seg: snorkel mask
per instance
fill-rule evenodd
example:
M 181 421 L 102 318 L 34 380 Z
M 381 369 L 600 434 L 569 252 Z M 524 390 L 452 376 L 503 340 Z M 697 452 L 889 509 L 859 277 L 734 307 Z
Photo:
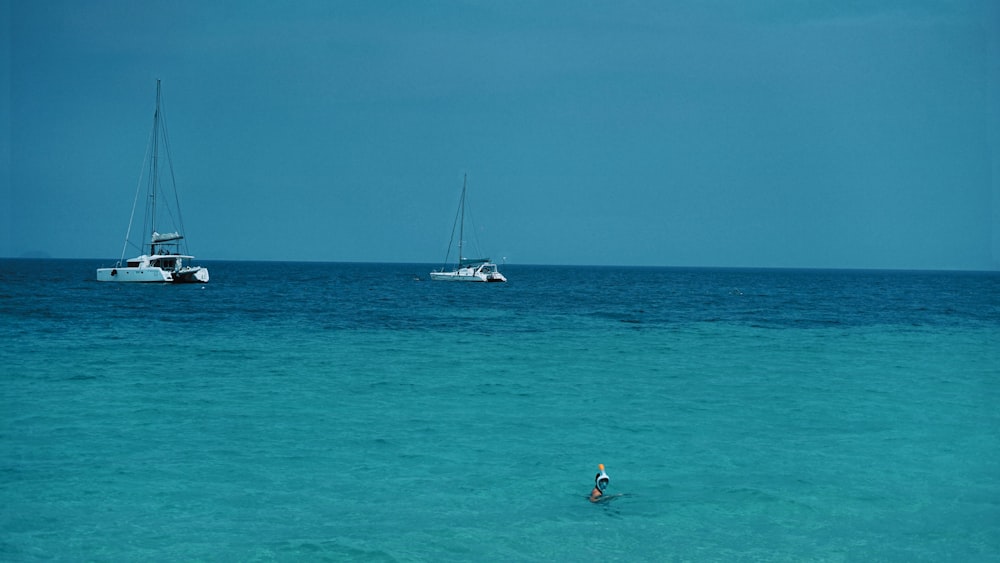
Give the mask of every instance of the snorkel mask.
M 595 485 L 602 494 L 609 484 L 610 478 L 605 471 L 603 464 L 599 464 L 599 473 L 595 477 Z

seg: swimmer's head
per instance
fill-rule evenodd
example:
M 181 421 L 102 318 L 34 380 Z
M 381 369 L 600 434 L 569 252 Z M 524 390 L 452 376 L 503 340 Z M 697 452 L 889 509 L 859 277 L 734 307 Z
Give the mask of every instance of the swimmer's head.
M 609 484 L 610 478 L 605 471 L 603 464 L 599 464 L 599 473 L 595 475 L 595 486 L 603 493 Z

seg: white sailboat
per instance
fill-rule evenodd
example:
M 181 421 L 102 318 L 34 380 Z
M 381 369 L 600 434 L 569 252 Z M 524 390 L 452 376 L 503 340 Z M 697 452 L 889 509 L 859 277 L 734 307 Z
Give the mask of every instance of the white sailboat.
M 463 253 L 464 245 L 464 227 L 467 178 L 465 176 L 456 221 L 459 227 L 458 260 L 457 266 L 451 270 L 442 269 L 430 273 L 431 279 L 437 281 L 482 282 L 507 282 L 506 278 L 499 272 L 496 264 L 491 262 L 489 258 L 477 258 L 473 259 L 465 258 Z M 450 255 L 453 239 L 449 243 L 448 253 Z M 448 254 L 444 263 L 448 264 Z M 451 234 L 454 235 L 454 226 Z
M 207 268 L 191 264 L 194 258 L 182 247 L 183 229 L 167 139 L 166 125 L 161 108 L 160 80 L 156 82 L 156 101 L 150 145 L 147 152 L 148 159 L 143 166 L 121 255 L 114 267 L 97 269 L 97 280 L 112 282 L 146 282 L 205 283 L 209 282 L 209 272 Z M 130 243 L 142 253 L 148 246 L 148 252 L 124 261 L 125 253 L 129 247 L 136 207 L 144 182 L 146 187 L 146 208 L 143 228 L 140 233 L 142 240 Z M 162 185 L 159 152 L 162 144 L 166 158 L 165 176 L 169 178 L 170 188 L 173 194 L 173 207 Z M 162 233 L 157 230 L 167 223 L 171 224 L 172 231 Z

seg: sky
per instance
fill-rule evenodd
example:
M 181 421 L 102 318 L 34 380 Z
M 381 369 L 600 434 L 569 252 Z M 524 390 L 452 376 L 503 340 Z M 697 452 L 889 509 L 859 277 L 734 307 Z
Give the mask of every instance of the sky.
M 0 257 L 43 256 L 92 259 L 104 265 L 119 258 L 152 121 L 156 79 L 160 79 L 189 251 L 204 260 L 338 261 L 442 263 L 445 257 L 465 175 L 472 221 L 465 238 L 495 260 L 513 264 L 999 270 L 1000 254 L 1000 3 L 989 0 L 893 0 L 881 2 L 789 0 L 481 1 L 170 1 L 0 0 Z

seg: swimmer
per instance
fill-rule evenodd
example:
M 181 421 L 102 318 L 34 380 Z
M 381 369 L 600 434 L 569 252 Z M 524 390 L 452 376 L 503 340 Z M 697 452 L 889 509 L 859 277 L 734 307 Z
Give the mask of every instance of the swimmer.
M 595 476 L 595 485 L 590 494 L 589 498 L 590 502 L 597 502 L 603 495 L 609 483 L 610 479 L 606 472 L 603 464 L 599 464 L 599 471 Z

